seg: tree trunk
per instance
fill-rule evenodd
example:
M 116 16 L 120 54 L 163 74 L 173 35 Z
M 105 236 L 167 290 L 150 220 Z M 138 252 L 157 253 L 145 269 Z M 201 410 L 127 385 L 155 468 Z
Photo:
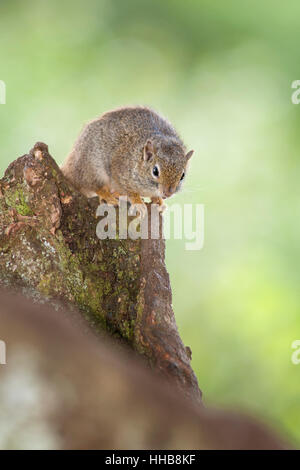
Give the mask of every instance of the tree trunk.
M 182 390 L 187 397 L 200 403 L 201 395 L 196 378 L 190 365 L 190 355 L 180 339 L 173 312 L 169 278 L 165 265 L 165 243 L 162 236 L 162 219 L 160 215 L 160 239 L 135 240 L 127 239 L 99 240 L 96 234 L 98 200 L 89 200 L 74 189 L 65 179 L 56 163 L 49 154 L 46 144 L 37 143 L 28 155 L 19 158 L 9 166 L 0 184 L 0 284 L 16 289 L 41 302 L 48 301 L 58 307 L 62 301 L 78 308 L 97 334 L 104 330 L 128 345 L 147 360 L 149 364 Z

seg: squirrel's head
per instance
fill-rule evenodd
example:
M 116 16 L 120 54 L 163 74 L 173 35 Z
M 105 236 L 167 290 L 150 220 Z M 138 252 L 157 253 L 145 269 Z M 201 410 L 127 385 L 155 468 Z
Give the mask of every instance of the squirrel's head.
M 189 160 L 193 154 L 193 150 L 186 154 L 184 147 L 177 142 L 167 141 L 154 141 L 149 139 L 145 144 L 143 151 L 143 157 L 147 178 L 148 187 L 153 189 L 153 195 L 159 196 L 164 199 L 171 196 L 180 190 L 182 184 L 185 177 L 188 163 Z

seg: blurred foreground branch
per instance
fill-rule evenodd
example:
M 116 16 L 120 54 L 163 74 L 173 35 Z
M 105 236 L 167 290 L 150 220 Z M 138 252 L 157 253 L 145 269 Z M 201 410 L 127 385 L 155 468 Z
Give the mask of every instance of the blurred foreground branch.
M 0 312 L 1 338 L 7 345 L 7 365 L 0 365 L 0 449 L 52 448 L 59 449 L 281 449 L 284 445 L 274 434 L 258 423 L 243 415 L 206 409 L 183 397 L 176 389 L 170 387 L 159 377 L 148 369 L 127 351 L 116 348 L 112 340 L 100 341 L 77 324 L 82 324 L 82 317 L 74 312 L 58 311 L 45 305 L 34 304 L 28 300 L 0 292 Z

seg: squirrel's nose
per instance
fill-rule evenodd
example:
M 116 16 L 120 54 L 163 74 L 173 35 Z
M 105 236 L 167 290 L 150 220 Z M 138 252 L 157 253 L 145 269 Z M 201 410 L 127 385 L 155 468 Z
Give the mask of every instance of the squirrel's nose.
M 167 186 L 169 187 L 165 187 L 163 193 L 164 191 L 164 196 L 167 197 L 173 196 L 171 195 L 174 194 L 175 190 L 176 189 L 172 186 Z

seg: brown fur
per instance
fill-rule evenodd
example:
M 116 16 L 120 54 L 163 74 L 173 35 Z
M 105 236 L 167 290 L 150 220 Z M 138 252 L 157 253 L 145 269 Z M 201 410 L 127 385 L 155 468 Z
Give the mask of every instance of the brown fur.
M 134 204 L 142 203 L 141 197 L 150 197 L 162 206 L 162 198 L 169 197 L 181 187 L 181 178 L 186 169 L 191 152 L 187 156 L 184 144 L 170 123 L 151 109 L 144 107 L 124 107 L 105 113 L 85 126 L 68 157 L 62 167 L 63 172 L 76 188 L 89 197 L 98 194 L 100 199 L 104 199 L 109 203 L 115 204 L 117 195 L 127 195 L 130 201 Z M 155 165 L 159 167 L 160 173 L 158 179 L 153 176 L 152 171 Z M 109 192 L 114 194 L 111 199 Z

